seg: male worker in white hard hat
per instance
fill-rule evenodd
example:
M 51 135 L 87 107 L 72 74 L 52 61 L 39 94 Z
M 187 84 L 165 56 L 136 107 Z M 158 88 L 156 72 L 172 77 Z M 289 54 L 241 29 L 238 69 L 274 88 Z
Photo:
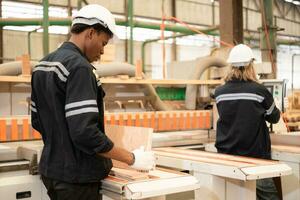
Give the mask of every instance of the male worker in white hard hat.
M 116 34 L 115 20 L 110 11 L 99 5 L 89 5 L 84 7 L 73 17 L 70 40 L 61 45 L 57 50 L 44 57 L 34 69 L 32 76 L 32 92 L 31 96 L 32 126 L 41 133 L 44 145 L 39 165 L 39 170 L 43 182 L 46 187 L 51 200 L 97 200 L 103 198 L 99 194 L 100 181 L 107 176 L 112 167 L 112 159 L 124 162 L 138 170 L 150 170 L 155 166 L 153 152 L 140 149 L 129 152 L 124 149 L 114 146 L 113 142 L 105 135 L 104 122 L 103 98 L 105 94 L 100 83 L 96 78 L 93 72 L 93 67 L 90 63 L 99 59 L 104 52 L 104 47 Z
M 231 70 L 225 78 L 225 84 L 216 88 L 215 95 L 219 117 L 217 124 L 217 132 L 215 145 L 219 153 L 221 153 L 267 159 L 271 159 L 271 146 L 269 130 L 265 122 L 278 123 L 280 116 L 280 112 L 276 106 L 272 95 L 267 88 L 258 82 L 253 65 L 254 57 L 252 50 L 247 46 L 243 44 L 239 44 L 232 48 L 227 61 L 231 66 Z M 272 179 L 263 179 L 257 181 L 257 199 L 279 199 L 277 190 Z

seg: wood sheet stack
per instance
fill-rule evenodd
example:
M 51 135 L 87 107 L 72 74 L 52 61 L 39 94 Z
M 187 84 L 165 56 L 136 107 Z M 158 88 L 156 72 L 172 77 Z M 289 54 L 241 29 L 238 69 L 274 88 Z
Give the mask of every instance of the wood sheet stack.
M 132 151 L 143 146 L 145 150 L 151 150 L 152 146 L 152 134 L 153 130 L 152 128 L 148 128 L 128 126 L 120 126 L 106 125 L 105 128 L 106 135 L 113 141 L 115 146 L 123 148 L 131 152 Z M 113 160 L 113 168 L 110 174 L 115 177 L 125 180 L 132 181 L 149 179 L 148 173 L 140 172 L 130 168 L 126 163 L 118 162 L 120 161 Z
M 288 97 L 288 108 L 284 114 L 284 118 L 287 123 L 288 128 L 289 126 L 290 131 L 299 131 L 300 129 L 300 91 L 295 91 L 290 95 Z
M 284 114 L 283 116 L 285 121 L 286 121 L 286 125 L 287 125 L 290 131 L 299 131 L 300 129 L 300 108 L 299 110 L 297 109 L 288 109 Z

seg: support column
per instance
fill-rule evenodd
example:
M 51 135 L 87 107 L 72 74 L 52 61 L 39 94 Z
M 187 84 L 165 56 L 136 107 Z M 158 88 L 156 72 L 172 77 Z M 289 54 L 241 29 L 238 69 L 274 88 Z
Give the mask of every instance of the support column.
M 129 48 L 129 63 L 132 64 L 133 64 L 134 60 L 133 62 L 134 57 L 133 38 L 133 25 L 134 27 L 133 20 L 133 0 L 128 0 L 128 20 L 130 29 L 130 33 Z
M 124 46 L 125 62 L 128 62 L 128 43 L 127 34 L 128 18 L 128 0 L 124 0 L 124 10 L 126 22 L 125 21 L 126 25 L 126 32 L 125 30 L 126 34 L 126 37 L 124 43 L 125 43 Z
M 171 50 L 171 61 L 176 61 L 177 59 L 177 50 L 176 39 L 174 36 L 172 45 Z M 176 17 L 176 0 L 173 0 L 171 1 L 172 5 L 172 16 Z M 173 33 L 173 36 L 177 35 L 175 34 L 177 33 Z
M 239 0 L 219 0 L 220 24 L 220 37 L 221 41 L 228 43 L 235 45 L 233 44 L 243 43 L 243 1 Z
M 0 30 L 0 58 L 3 58 L 3 28 L 1 25 Z M 0 19 L 2 16 L 2 0 L 0 0 Z M 3 61 L 4 60 L 0 59 L 0 63 L 3 63 Z
M 271 79 L 276 78 L 277 71 L 276 62 L 277 53 L 276 52 L 276 34 L 277 28 L 273 23 L 273 0 L 260 0 L 261 4 L 262 28 L 259 28 L 261 34 L 260 35 L 260 44 L 262 57 L 262 61 L 265 62 L 271 62 L 272 64 L 272 73 L 262 78 L 269 78 Z M 267 29 L 268 35 L 267 37 L 266 33 L 266 29 Z
M 44 56 L 48 54 L 49 52 L 49 4 L 48 0 L 43 0 L 43 52 Z

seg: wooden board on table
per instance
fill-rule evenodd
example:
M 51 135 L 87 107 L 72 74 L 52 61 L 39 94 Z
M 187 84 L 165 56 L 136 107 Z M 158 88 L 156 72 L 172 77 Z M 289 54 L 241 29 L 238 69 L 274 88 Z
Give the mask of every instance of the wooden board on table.
M 159 155 L 174 157 L 185 159 L 188 159 L 200 162 L 204 162 L 232 166 L 240 168 L 245 167 L 251 167 L 259 165 L 270 165 L 278 163 L 275 161 L 266 160 L 262 159 L 251 158 L 240 156 L 235 156 L 224 154 L 207 152 L 203 151 L 188 150 L 175 148 L 157 148 L 154 152 Z
M 143 180 L 149 179 L 149 177 L 148 173 L 145 173 L 133 170 L 127 169 L 117 168 L 113 167 L 111 170 L 110 174 L 116 177 L 125 179 L 130 181 Z
M 219 85 L 223 82 L 222 81 L 218 80 L 193 80 L 173 79 L 140 79 L 131 78 L 124 80 L 123 80 L 119 78 L 100 78 L 101 83 L 104 84 L 147 84 L 166 85 L 182 85 L 186 84 L 205 85 Z
M 153 129 L 151 128 L 138 127 L 128 126 L 124 126 L 106 125 L 105 128 L 106 135 L 113 141 L 115 146 L 123 148 L 129 151 L 132 151 L 143 146 L 144 146 L 145 150 L 151 150 L 152 146 L 152 137 Z M 128 165 L 124 163 L 117 161 L 113 160 L 113 165 L 114 167 L 123 168 L 128 168 Z

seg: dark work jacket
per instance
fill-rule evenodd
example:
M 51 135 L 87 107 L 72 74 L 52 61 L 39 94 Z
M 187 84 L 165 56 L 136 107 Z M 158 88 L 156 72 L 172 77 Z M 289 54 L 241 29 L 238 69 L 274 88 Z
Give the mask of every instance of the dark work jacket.
M 248 82 L 244 81 L 234 80 L 228 82 L 224 85 L 218 87 L 215 92 L 215 95 L 219 117 L 217 124 L 217 133 L 215 146 L 219 152 L 229 154 L 269 159 L 271 158 L 271 145 L 269 131 L 265 121 L 272 123 L 278 123 L 280 116 L 280 112 L 275 105 L 272 94 L 261 84 L 250 81 Z
M 39 168 L 41 174 L 49 178 L 72 183 L 82 183 L 99 181 L 107 176 L 112 166 L 111 160 L 97 155 L 97 153 L 109 152 L 113 147 L 112 141 L 105 135 L 104 126 L 104 118 L 103 101 L 104 91 L 102 90 L 101 83 L 97 81 L 93 71 L 93 67 L 77 46 L 70 42 L 65 42 L 61 47 L 41 60 L 37 66 L 33 70 L 31 85 L 32 85 L 31 104 L 32 126 L 41 133 L 44 144 L 44 148 L 40 159 Z

